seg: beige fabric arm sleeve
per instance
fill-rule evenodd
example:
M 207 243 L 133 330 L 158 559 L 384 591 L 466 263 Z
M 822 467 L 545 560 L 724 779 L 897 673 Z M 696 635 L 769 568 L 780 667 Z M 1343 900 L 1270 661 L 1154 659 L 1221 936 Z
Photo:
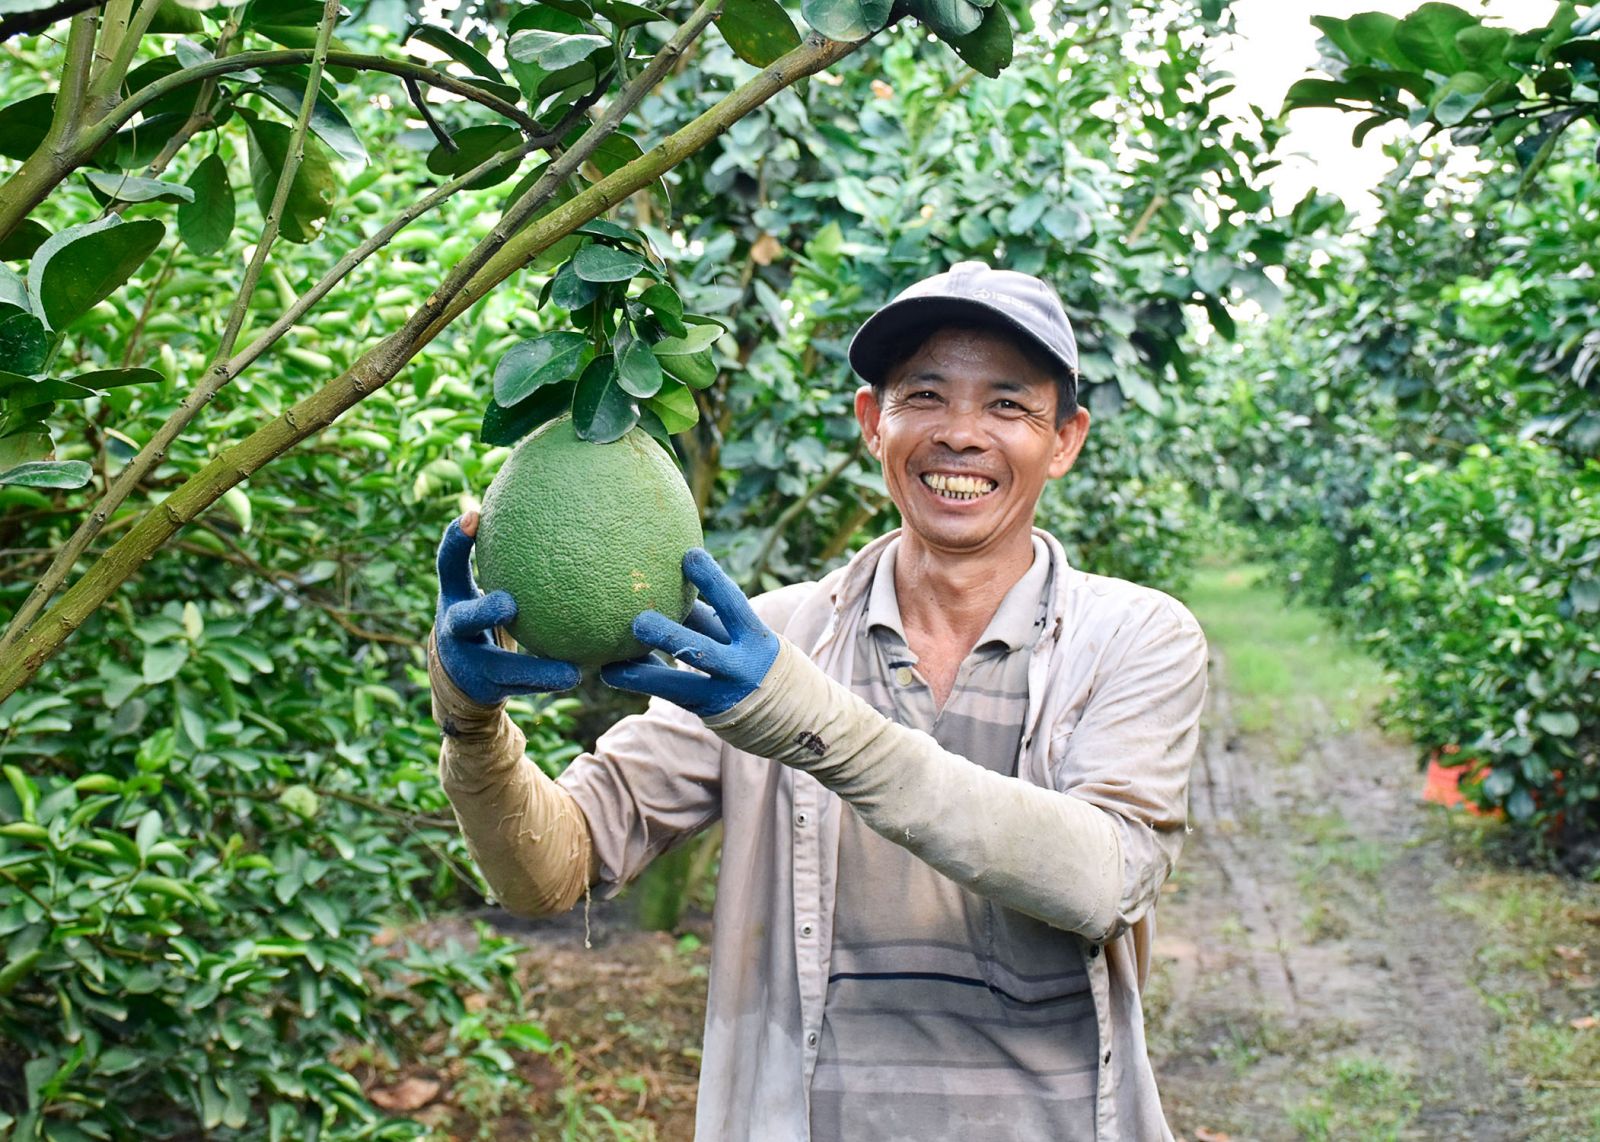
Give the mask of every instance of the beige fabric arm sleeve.
M 996 773 L 941 748 L 931 736 L 894 723 L 832 679 L 787 641 L 781 640 L 779 654 L 760 688 L 726 713 L 706 719 L 706 725 L 736 747 L 806 771 L 847 800 L 874 831 L 904 847 L 956 882 L 998 902 L 1095 941 L 1106 938 L 1116 922 L 1122 885 L 1120 839 L 1109 813 L 1076 797 Z
M 525 756 L 526 739 L 500 705 L 488 707 L 475 703 L 457 689 L 439 663 L 430 634 L 428 653 L 433 715 L 444 734 L 440 758 L 440 777 L 472 856 L 500 903 L 512 913 L 523 916 L 549 915 L 571 909 L 598 875 L 588 822 L 574 799 Z

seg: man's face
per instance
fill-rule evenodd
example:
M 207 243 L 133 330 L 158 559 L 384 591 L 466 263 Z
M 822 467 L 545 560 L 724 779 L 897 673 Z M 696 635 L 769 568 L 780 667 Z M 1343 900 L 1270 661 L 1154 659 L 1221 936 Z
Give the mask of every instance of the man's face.
M 1035 506 L 1045 482 L 1068 472 L 1086 438 L 1089 416 L 1083 409 L 1056 428 L 1056 383 L 1003 334 L 977 330 L 938 331 L 887 378 L 881 401 L 865 386 L 856 394 L 856 412 L 870 451 L 881 461 L 889 493 L 901 512 L 908 533 L 933 550 L 959 555 L 1005 549 L 1030 533 Z

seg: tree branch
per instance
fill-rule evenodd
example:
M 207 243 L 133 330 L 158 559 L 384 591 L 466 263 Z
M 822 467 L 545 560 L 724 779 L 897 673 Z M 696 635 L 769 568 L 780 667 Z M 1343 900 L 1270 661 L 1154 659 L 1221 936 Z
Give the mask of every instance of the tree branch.
M 0 242 L 74 170 L 85 163 L 140 111 L 155 101 L 189 84 L 244 70 L 293 67 L 310 63 L 316 49 L 293 49 L 239 53 L 188 67 L 151 83 L 112 108 L 89 128 L 78 130 L 77 116 L 82 107 L 82 92 L 75 101 L 70 93 L 79 89 L 69 84 L 77 54 L 69 37 L 68 61 L 52 127 L 52 135 L 0 188 Z M 514 122 L 526 134 L 548 139 L 548 130 L 519 107 L 465 81 L 413 61 L 341 51 L 328 51 L 326 64 L 411 78 L 477 103 Z M 92 59 L 94 12 L 76 16 L 75 21 L 88 21 L 87 46 L 81 49 Z M 74 23 L 74 35 L 81 25 Z
M 164 459 L 169 445 L 230 378 L 224 365 L 238 337 L 270 251 L 279 234 L 281 216 L 303 160 L 310 119 L 319 91 L 323 68 L 339 11 L 339 0 L 326 0 L 303 98 L 262 229 L 218 347 L 202 381 L 186 394 L 155 436 L 123 470 L 93 513 L 87 518 L 20 607 L 0 639 L 0 654 L 9 649 L 70 571 L 72 565 L 103 524 L 150 469 Z M 144 8 L 153 8 L 156 0 L 145 0 Z
M 734 123 L 795 82 L 846 57 L 861 44 L 833 42 L 813 35 L 655 148 L 551 212 L 521 227 L 560 181 L 571 175 L 609 133 L 598 129 L 612 118 L 610 110 L 543 177 L 401 328 L 364 354 L 349 370 L 224 451 L 151 510 L 20 638 L 16 651 L 0 659 L 0 700 L 22 687 L 86 619 L 171 536 L 231 488 L 276 457 L 333 423 L 340 415 L 386 384 L 450 322 L 494 285 L 584 223 L 595 218 L 713 140 Z M 710 19 L 721 0 L 710 0 L 691 17 Z M 539 200 L 539 187 L 548 184 L 550 190 Z

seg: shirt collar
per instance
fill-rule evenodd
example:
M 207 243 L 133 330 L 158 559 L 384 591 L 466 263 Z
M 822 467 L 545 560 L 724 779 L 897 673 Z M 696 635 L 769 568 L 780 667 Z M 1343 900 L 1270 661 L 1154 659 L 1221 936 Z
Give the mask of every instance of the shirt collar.
M 974 648 L 999 642 L 1014 651 L 1032 644 L 1038 636 L 1051 566 L 1050 554 L 1044 542 L 1037 535 L 1032 538 L 1033 560 L 1028 570 L 1008 592 Z M 865 628 L 883 627 L 895 634 L 903 644 L 906 640 L 896 594 L 894 568 L 900 540 L 896 538 L 884 550 L 877 564 L 868 595 Z

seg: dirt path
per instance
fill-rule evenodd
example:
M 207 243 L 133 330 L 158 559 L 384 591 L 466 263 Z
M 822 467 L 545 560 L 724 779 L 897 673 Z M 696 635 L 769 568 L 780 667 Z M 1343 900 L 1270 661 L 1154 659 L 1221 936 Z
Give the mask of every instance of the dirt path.
M 1386 741 L 1370 729 L 1316 739 L 1294 757 L 1279 758 L 1271 742 L 1235 734 L 1224 672 L 1214 678 L 1212 706 L 1191 792 L 1193 833 L 1162 905 L 1148 1015 L 1152 1053 L 1172 1128 L 1190 1139 L 1358 1138 L 1517 1139 L 1517 1088 L 1497 1073 L 1492 1017 L 1461 965 L 1471 965 L 1480 937 L 1474 923 L 1444 903 L 1459 875 L 1443 845 L 1427 842 L 1430 810 L 1418 801 L 1419 782 L 1409 748 Z

